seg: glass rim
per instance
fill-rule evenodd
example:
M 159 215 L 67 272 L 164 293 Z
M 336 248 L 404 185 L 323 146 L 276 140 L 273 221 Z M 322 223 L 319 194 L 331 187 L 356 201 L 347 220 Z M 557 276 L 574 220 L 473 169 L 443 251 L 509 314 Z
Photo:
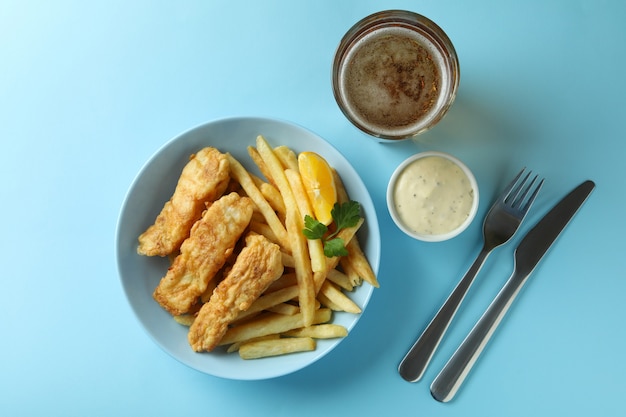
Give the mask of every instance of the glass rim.
M 377 12 L 363 18 L 353 25 L 344 35 L 340 41 L 333 59 L 331 83 L 335 99 L 340 109 L 344 115 L 352 124 L 365 133 L 383 141 L 395 141 L 412 138 L 430 129 L 441 120 L 455 100 L 460 78 L 460 70 L 456 51 L 451 41 L 445 32 L 434 22 L 428 18 L 417 13 L 405 10 L 386 10 Z M 353 46 L 365 36 L 379 29 L 387 28 L 389 27 L 398 27 L 413 30 L 430 42 L 439 55 L 443 64 L 440 68 L 446 80 L 445 86 L 438 98 L 437 104 L 432 114 L 415 124 L 415 128 L 403 133 L 395 134 L 372 130 L 351 115 L 344 95 L 341 91 L 341 72 L 346 57 Z

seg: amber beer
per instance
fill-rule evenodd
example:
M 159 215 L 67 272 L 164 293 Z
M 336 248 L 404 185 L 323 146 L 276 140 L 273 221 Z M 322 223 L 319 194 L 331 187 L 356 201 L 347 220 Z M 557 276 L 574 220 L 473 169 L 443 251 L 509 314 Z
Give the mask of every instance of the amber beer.
M 405 139 L 418 135 L 436 124 L 444 115 L 454 100 L 459 79 L 458 61 L 453 46 L 443 31 L 431 21 L 420 15 L 404 11 L 386 11 L 369 16 L 358 23 L 346 34 L 339 45 L 333 66 L 333 90 L 340 109 L 353 124 L 370 135 L 387 140 Z

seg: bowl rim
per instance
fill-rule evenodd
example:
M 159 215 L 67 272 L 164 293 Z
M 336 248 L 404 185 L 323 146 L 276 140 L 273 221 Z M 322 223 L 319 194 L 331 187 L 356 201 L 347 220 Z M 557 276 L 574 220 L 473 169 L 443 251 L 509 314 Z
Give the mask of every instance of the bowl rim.
M 386 199 L 388 211 L 392 219 L 398 228 L 407 235 L 417 240 L 428 242 L 441 242 L 452 239 L 460 234 L 467 229 L 474 219 L 478 210 L 479 202 L 479 189 L 478 184 L 474 175 L 467 165 L 458 158 L 449 153 L 440 151 L 423 151 L 412 155 L 404 160 L 393 172 L 388 183 L 386 195 Z M 399 216 L 395 207 L 393 193 L 397 180 L 406 167 L 416 160 L 432 156 L 440 157 L 450 161 L 462 169 L 468 179 L 473 190 L 473 201 L 468 217 L 457 228 L 445 233 L 429 235 L 417 233 L 409 229 L 402 221 Z

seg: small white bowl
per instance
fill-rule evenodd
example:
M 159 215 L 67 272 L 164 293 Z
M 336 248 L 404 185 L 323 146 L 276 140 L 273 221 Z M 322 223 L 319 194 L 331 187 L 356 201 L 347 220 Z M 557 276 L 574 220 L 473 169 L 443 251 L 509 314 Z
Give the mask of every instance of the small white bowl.
M 466 165 L 454 156 L 443 152 L 429 151 L 413 155 L 400 164 L 391 176 L 387 190 L 387 206 L 392 219 L 403 232 L 416 239 L 428 242 L 438 242 L 450 239 L 458 235 L 468 227 L 475 217 L 478 208 L 479 198 L 478 186 L 474 175 Z M 396 187 L 403 187 L 406 198 L 396 192 Z

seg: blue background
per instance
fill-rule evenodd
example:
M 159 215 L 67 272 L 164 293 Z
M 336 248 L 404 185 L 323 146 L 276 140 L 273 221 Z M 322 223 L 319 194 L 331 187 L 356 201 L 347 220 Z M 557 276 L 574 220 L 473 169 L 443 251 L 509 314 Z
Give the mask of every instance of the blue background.
M 624 416 L 626 287 L 624 157 L 626 2 L 605 0 L 449 1 L 131 1 L 0 1 L 0 160 L 1 188 L 0 415 L 58 415 L 307 415 L 549 416 Z M 370 191 L 378 213 L 383 238 L 380 285 L 354 332 L 336 350 L 306 369 L 281 378 L 252 382 L 223 380 L 188 369 L 164 353 L 148 337 L 132 314 L 117 275 L 114 247 L 116 220 L 129 185 L 146 160 L 166 141 L 193 126 L 227 116 L 263 116 L 289 120 L 309 128 L 336 146 L 354 164 Z M 458 98 L 445 120 L 418 140 L 389 145 L 366 139 L 345 120 L 334 102 L 330 86 L 330 65 L 338 41 L 350 26 L 369 13 L 399 7 L 426 15 L 447 31 L 457 50 L 462 68 Z M 394 168 L 409 155 L 422 150 L 447 151 L 463 160 L 475 172 L 482 196 L 477 219 L 463 235 L 444 243 L 421 243 L 404 236 L 391 222 L 384 199 L 387 182 Z M 513 249 L 525 230 L 568 191 L 587 178 L 595 181 L 598 187 L 536 271 L 454 401 L 443 405 L 430 398 L 429 384 L 511 272 Z M 481 243 L 480 224 L 494 196 L 523 165 L 546 177 L 546 183 L 522 233 L 490 257 L 421 383 L 409 384 L 397 375 L 397 364 L 477 254 Z

